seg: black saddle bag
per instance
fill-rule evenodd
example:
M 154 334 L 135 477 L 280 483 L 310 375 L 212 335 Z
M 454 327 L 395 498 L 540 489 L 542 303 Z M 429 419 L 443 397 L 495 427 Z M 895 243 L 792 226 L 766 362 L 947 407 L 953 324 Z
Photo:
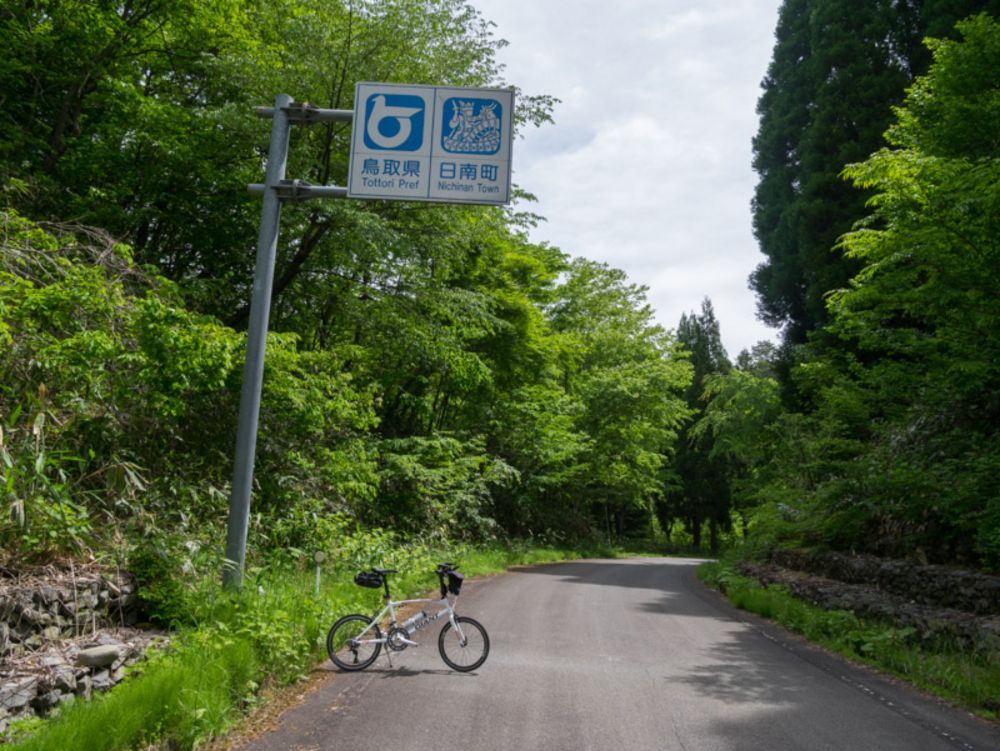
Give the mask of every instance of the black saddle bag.
M 362 587 L 371 588 L 378 588 L 382 586 L 382 577 L 374 572 L 359 572 L 354 578 L 355 584 Z

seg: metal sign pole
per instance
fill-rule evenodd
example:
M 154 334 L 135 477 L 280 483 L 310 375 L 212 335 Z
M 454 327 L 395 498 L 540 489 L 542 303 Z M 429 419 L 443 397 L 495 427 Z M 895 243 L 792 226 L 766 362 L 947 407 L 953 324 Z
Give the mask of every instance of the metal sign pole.
M 512 135 L 513 93 L 506 90 L 404 86 L 389 84 L 358 84 L 355 100 L 360 102 L 362 91 L 367 97 L 360 115 L 353 110 L 322 109 L 307 103 L 297 103 L 288 95 L 278 94 L 273 108 L 261 107 L 256 110 L 258 117 L 273 118 L 265 183 L 248 185 L 251 194 L 264 196 L 247 339 L 247 351 L 242 386 L 223 578 L 224 587 L 236 590 L 242 585 L 268 325 L 282 201 L 354 197 L 469 203 L 508 204 L 510 192 L 510 148 Z M 382 192 L 367 194 L 335 185 L 313 185 L 302 179 L 285 180 L 291 125 L 324 122 L 352 122 L 358 114 L 362 128 L 354 128 L 349 179 L 352 186 L 356 175 L 362 189 L 373 184 Z M 441 110 L 442 116 L 430 118 L 439 128 L 433 133 L 425 125 L 425 113 Z M 443 113 L 450 106 L 451 117 L 448 134 L 443 132 Z M 429 144 L 441 141 L 444 156 L 436 156 Z M 432 185 L 432 163 L 434 167 L 440 179 Z M 381 129 L 387 121 L 391 127 L 386 132 Z
M 286 110 L 293 100 L 289 95 L 279 94 L 275 100 L 266 174 L 247 342 L 246 360 L 243 376 L 237 434 L 234 475 L 231 496 L 223 583 L 226 588 L 237 589 L 241 586 L 245 559 L 255 448 L 262 389 L 265 350 L 281 209 L 281 200 L 277 186 L 284 180 L 289 143 L 290 125 Z

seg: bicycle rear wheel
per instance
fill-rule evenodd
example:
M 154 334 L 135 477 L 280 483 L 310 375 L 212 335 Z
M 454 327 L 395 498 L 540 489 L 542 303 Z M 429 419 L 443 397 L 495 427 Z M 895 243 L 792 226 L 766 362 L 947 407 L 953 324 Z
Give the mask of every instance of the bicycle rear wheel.
M 382 634 L 378 626 L 370 617 L 359 614 L 352 614 L 340 618 L 329 631 L 327 638 L 327 651 L 330 658 L 339 669 L 346 671 L 356 671 L 365 669 L 373 663 L 381 651 L 381 642 Z M 340 648 L 340 655 L 336 652 Z
M 455 671 L 468 672 L 476 669 L 484 663 L 489 653 L 490 643 L 488 635 L 484 627 L 472 618 L 461 616 L 455 618 L 460 630 L 454 629 L 450 621 L 441 630 L 438 641 L 439 651 L 444 662 Z

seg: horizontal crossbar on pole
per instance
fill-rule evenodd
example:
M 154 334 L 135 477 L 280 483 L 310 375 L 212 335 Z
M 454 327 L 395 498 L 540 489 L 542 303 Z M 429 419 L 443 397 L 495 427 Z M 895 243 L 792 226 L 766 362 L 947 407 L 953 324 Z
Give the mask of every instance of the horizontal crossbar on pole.
M 354 110 L 326 109 L 320 108 L 308 103 L 293 102 L 287 107 L 283 108 L 290 122 L 309 124 L 315 122 L 326 122 L 330 121 L 345 122 L 353 122 Z M 273 118 L 275 110 L 273 107 L 262 107 L 255 108 L 256 116 L 263 118 Z
M 303 180 L 283 180 L 273 186 L 279 197 L 284 200 L 305 200 L 311 198 L 346 198 L 348 192 L 346 187 L 330 185 L 315 185 Z M 248 192 L 254 195 L 264 195 L 267 185 L 260 183 L 248 184 Z

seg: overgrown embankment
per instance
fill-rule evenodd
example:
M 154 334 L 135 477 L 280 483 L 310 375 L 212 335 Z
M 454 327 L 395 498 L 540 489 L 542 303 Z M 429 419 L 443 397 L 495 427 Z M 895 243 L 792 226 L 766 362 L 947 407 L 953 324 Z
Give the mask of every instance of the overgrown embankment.
M 810 553 L 803 551 L 775 551 L 767 563 L 738 562 L 736 570 L 766 586 L 779 585 L 801 599 L 828 610 L 847 610 L 866 617 L 891 621 L 905 628 L 914 628 L 923 641 L 948 641 L 968 650 L 1000 650 L 1000 576 L 942 566 L 920 565 L 909 561 L 880 559 L 873 556 L 850 556 L 833 553 Z
M 888 671 L 916 685 L 992 719 L 1000 718 L 1000 601 L 994 599 L 1000 585 L 1000 577 L 938 566 L 924 566 L 904 561 L 801 551 L 776 551 L 767 562 L 734 561 L 705 564 L 699 572 L 704 581 L 722 590 L 736 606 L 772 619 L 819 644 L 848 657 Z

